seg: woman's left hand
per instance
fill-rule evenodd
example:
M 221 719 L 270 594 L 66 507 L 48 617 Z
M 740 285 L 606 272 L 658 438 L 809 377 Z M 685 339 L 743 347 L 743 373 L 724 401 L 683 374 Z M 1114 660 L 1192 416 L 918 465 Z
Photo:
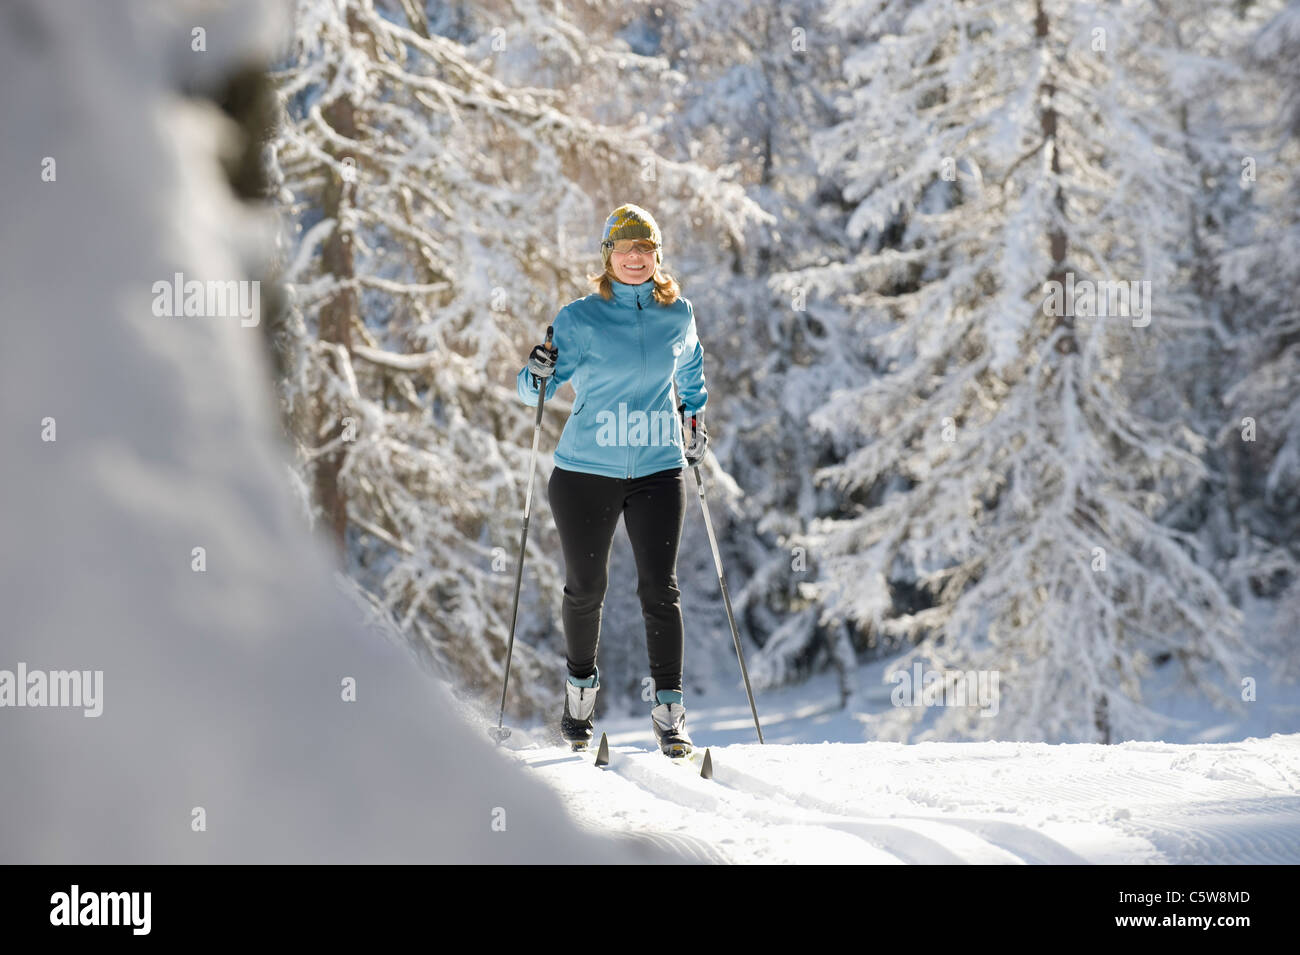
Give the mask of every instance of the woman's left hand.
M 695 468 L 703 458 L 708 440 L 708 434 L 704 424 L 704 409 L 694 412 L 686 412 L 684 403 L 678 407 L 682 422 L 684 448 L 687 465 Z

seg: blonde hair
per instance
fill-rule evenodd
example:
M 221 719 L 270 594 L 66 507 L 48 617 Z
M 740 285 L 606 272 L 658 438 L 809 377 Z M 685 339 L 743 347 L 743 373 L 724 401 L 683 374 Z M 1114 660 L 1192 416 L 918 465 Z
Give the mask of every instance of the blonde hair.
M 679 297 L 681 293 L 680 285 L 673 277 L 657 267 L 652 278 L 655 285 L 653 296 L 656 302 L 662 306 L 672 305 Z M 587 275 L 587 279 L 594 290 L 607 300 L 613 297 L 611 281 L 615 280 L 611 265 L 606 267 L 603 273 Z

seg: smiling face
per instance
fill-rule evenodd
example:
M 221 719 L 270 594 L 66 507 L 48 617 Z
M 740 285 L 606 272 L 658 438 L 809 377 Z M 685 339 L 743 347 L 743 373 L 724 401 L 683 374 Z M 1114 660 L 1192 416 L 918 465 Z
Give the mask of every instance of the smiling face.
M 610 254 L 610 266 L 615 278 L 620 282 L 633 285 L 640 284 L 652 278 L 656 267 L 654 250 L 647 251 L 638 243 L 630 252 L 622 253 L 613 250 Z

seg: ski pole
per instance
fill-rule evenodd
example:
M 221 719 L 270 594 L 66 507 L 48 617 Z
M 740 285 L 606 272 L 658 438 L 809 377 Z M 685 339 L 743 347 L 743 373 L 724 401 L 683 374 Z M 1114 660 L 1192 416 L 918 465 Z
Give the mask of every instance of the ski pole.
M 695 473 L 699 498 L 712 551 L 719 582 L 749 702 L 760 744 L 764 742 L 753 694 L 723 570 L 719 550 L 712 526 L 699 465 L 690 469 Z
M 520 546 L 511 616 L 511 628 L 508 642 L 499 719 L 496 727 L 489 727 L 489 732 L 499 743 L 510 736 L 510 730 L 503 727 L 504 714 L 515 631 L 531 505 L 536 460 L 540 437 L 545 397 L 548 381 L 541 378 L 534 429 L 521 535 Z M 545 346 L 552 350 L 553 326 L 547 326 Z
M 760 744 L 764 742 L 748 673 L 721 562 L 720 553 L 713 530 L 706 499 L 703 480 L 700 474 L 700 469 L 698 465 L 689 469 L 694 471 L 697 483 L 698 496 L 714 560 L 723 599 L 749 702 Z M 674 404 L 678 401 L 674 388 Z

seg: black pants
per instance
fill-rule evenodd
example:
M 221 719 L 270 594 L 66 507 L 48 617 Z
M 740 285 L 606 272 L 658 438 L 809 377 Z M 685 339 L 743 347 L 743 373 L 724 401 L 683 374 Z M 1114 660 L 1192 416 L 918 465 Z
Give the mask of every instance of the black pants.
M 554 468 L 548 483 L 548 497 L 562 542 L 566 568 L 562 616 L 566 639 L 568 674 L 579 679 L 589 677 L 595 669 L 603 602 L 607 588 L 609 556 L 618 518 L 622 515 L 635 557 L 638 575 L 638 593 L 645 623 L 650 671 L 656 690 L 682 688 L 684 639 L 676 566 L 686 502 L 683 468 L 673 468 L 630 480 Z

